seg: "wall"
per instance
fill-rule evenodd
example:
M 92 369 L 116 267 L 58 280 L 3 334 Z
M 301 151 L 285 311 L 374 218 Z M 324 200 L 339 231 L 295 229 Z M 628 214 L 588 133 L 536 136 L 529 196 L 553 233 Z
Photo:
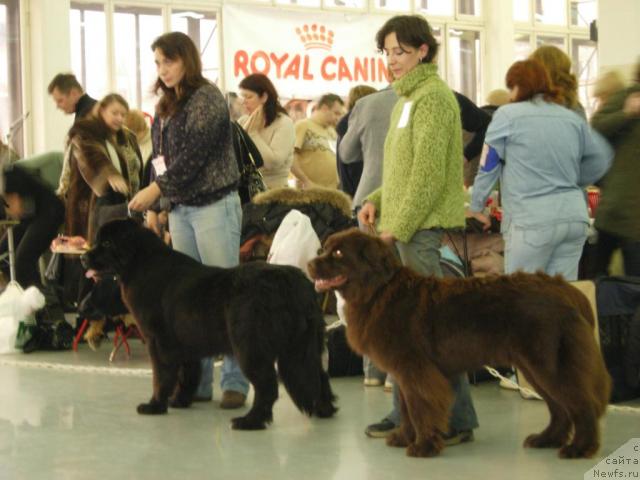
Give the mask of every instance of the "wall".
M 613 69 L 621 69 L 629 78 L 635 64 L 640 60 L 640 0 L 600 0 L 598 7 L 598 36 L 599 64 L 601 72 Z

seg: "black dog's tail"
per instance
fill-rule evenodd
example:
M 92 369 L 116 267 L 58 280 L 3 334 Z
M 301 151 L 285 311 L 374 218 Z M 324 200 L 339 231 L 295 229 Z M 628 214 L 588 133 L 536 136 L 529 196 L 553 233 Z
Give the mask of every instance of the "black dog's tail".
M 321 356 L 324 349 L 324 335 L 325 327 L 323 315 L 318 305 L 314 303 L 309 305 L 305 313 L 307 332 L 298 339 L 285 354 L 281 355 L 278 360 L 278 370 L 283 383 L 294 403 L 300 411 L 310 416 L 314 415 L 323 418 L 331 417 L 338 410 L 333 404 L 335 397 L 331 389 L 328 375 L 322 367 Z

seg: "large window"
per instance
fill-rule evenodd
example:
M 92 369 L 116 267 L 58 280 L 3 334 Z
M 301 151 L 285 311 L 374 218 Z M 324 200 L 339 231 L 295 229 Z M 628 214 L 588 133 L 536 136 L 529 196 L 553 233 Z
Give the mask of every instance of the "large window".
M 527 33 L 518 33 L 515 37 L 515 60 L 524 60 L 529 57 L 532 52 L 531 41 L 531 35 Z
M 466 30 L 455 28 L 449 28 L 448 56 L 449 60 L 448 77 L 448 82 L 451 88 L 465 95 L 475 102 L 479 101 L 481 90 L 481 65 L 480 61 L 481 55 L 480 32 L 471 30 Z
M 139 108 L 148 113 L 153 113 L 157 98 L 152 90 L 157 77 L 154 57 L 151 47 L 153 41 L 165 31 L 165 14 L 162 7 L 128 5 L 122 2 L 112 3 L 85 2 L 71 2 L 70 19 L 70 34 L 72 70 L 89 95 L 99 98 L 111 91 L 116 91 L 125 97 L 132 108 Z M 201 53 L 204 75 L 216 83 L 220 78 L 219 37 L 216 13 L 183 9 L 164 9 L 170 16 L 170 30 L 183 32 L 190 36 Z M 112 11 L 113 15 L 108 17 L 105 12 Z
M 458 15 L 466 15 L 479 16 L 481 12 L 481 0 L 457 0 L 458 6 Z
M 345 8 L 358 9 L 362 10 L 367 8 L 368 2 L 367 0 L 323 0 L 323 6 L 331 8 Z
M 376 9 L 392 11 L 403 12 L 408 12 L 411 8 L 411 0 L 374 0 L 374 4 Z
M 216 15 L 212 12 L 205 12 L 189 10 L 173 10 L 171 20 L 172 31 L 180 31 L 190 36 L 199 50 L 202 58 L 204 76 L 217 83 L 220 81 L 220 69 L 219 46 L 218 25 Z
M 571 0 L 570 9 L 570 21 L 572 26 L 585 27 L 589 26 L 592 21 L 596 19 L 597 13 L 597 5 L 596 0 Z
M 321 7 L 321 0 L 276 0 L 276 3 L 279 4 L 299 6 L 310 7 Z
M 516 60 L 524 59 L 536 48 L 542 45 L 553 45 L 561 49 L 572 58 L 572 70 L 578 79 L 579 87 L 579 98 L 589 115 L 593 109 L 593 100 L 590 96 L 590 87 L 597 77 L 597 45 L 589 39 L 589 25 L 597 17 L 597 0 L 513 0 L 513 18 L 517 22 L 515 40 Z
M 140 107 L 144 112 L 153 113 L 157 98 L 151 93 L 153 84 L 157 78 L 153 53 L 150 48 L 154 40 L 163 33 L 163 21 L 161 9 L 116 6 L 114 16 L 114 45 L 116 90 L 130 102 L 131 106 Z
M 436 15 L 437 16 L 448 16 L 453 17 L 455 12 L 454 11 L 454 4 L 453 0 L 418 0 L 415 8 L 426 16 Z
M 561 36 L 549 35 L 536 35 L 536 48 L 545 45 L 552 45 L 562 50 L 566 50 L 565 37 Z
M 72 2 L 70 13 L 70 30 L 71 64 L 73 72 L 88 94 L 96 98 L 100 98 L 109 92 L 109 74 L 107 52 L 106 18 L 103 4 L 89 4 Z
M 566 18 L 566 4 L 564 0 L 535 0 L 535 20 L 541 24 L 550 25 L 565 25 L 567 21 Z
M 574 73 L 578 80 L 580 101 L 588 112 L 592 112 L 595 108 L 595 100 L 591 95 L 591 87 L 598 74 L 598 66 L 597 45 L 593 42 L 587 39 L 573 38 L 571 41 L 571 55 Z
M 23 126 L 24 118 L 22 108 L 21 80 L 19 18 L 19 0 L 0 0 L 0 136 L 3 142 L 7 142 L 18 154 L 23 155 Z

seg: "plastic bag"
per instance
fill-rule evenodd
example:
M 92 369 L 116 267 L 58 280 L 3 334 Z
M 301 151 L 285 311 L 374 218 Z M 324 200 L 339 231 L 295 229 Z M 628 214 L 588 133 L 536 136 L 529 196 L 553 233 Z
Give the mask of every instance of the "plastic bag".
M 62 254 L 58 252 L 53 252 L 51 257 L 44 273 L 44 278 L 50 282 L 58 284 L 61 283 L 62 278 L 63 266 L 63 258 Z
M 268 263 L 284 265 L 291 265 L 300 268 L 308 276 L 307 265 L 310 260 L 316 257 L 318 251 L 321 246 L 319 239 L 313 228 L 309 217 L 294 209 L 285 216 L 275 234 L 267 259 Z
M 36 328 L 35 312 L 44 306 L 45 300 L 41 292 L 36 287 L 30 287 L 25 291 L 15 282 L 10 282 L 4 291 L 0 296 L 0 353 L 14 353 L 19 350 L 31 339 Z

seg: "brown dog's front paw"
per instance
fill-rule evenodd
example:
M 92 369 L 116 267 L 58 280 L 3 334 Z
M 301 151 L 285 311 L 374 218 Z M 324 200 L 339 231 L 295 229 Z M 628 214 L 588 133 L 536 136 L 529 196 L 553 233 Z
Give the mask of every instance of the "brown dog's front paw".
M 397 428 L 392 431 L 389 434 L 386 438 L 386 445 L 393 447 L 406 447 L 411 443 L 404 433 L 401 428 Z
M 570 459 L 575 458 L 589 458 L 593 457 L 599 448 L 598 444 L 593 445 L 579 446 L 572 444 L 564 446 L 560 449 L 558 454 L 560 458 Z
M 546 435 L 540 434 L 531 434 L 525 439 L 524 444 L 524 448 L 558 448 L 562 447 L 565 443 L 562 439 L 552 438 Z
M 137 407 L 137 413 L 145 415 L 153 415 L 166 414 L 168 409 L 166 404 L 162 404 L 158 402 L 150 401 L 152 402 L 139 404 Z
M 444 447 L 437 442 L 425 441 L 420 443 L 413 443 L 408 446 L 406 451 L 407 456 L 416 457 L 433 457 L 438 455 Z

